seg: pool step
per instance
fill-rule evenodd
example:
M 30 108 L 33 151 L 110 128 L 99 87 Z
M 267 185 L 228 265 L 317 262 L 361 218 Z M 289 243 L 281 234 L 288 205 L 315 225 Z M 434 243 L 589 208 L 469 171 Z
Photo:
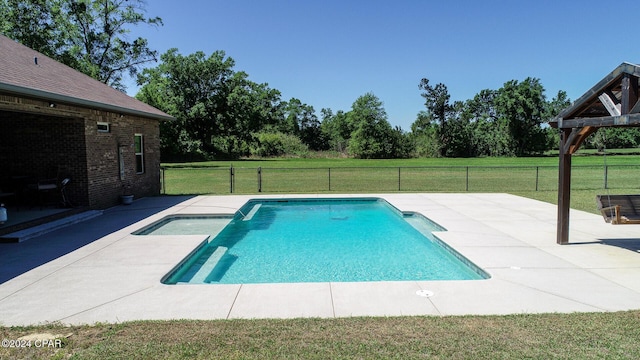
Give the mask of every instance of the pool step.
M 243 219 L 243 221 L 248 221 L 252 219 L 253 217 L 257 212 L 261 206 L 263 204 L 256 204 L 250 211 Z
M 198 271 L 192 278 L 188 283 L 204 283 L 206 279 L 213 270 L 220 260 L 225 254 L 229 249 L 225 247 L 219 246 L 201 267 Z

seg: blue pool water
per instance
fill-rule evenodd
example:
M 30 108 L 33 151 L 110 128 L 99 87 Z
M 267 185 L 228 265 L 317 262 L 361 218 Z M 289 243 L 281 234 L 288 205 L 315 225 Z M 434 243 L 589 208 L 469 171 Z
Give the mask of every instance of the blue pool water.
M 184 214 L 171 215 L 149 225 L 132 233 L 134 235 L 194 235 L 218 233 L 223 228 L 230 222 L 233 216 L 229 215 L 206 215 Z
M 377 199 L 337 199 L 251 200 L 240 209 L 226 227 L 216 236 L 203 245 L 165 277 L 164 283 L 209 283 L 232 284 L 298 282 L 345 282 L 411 280 L 465 280 L 486 278 L 485 273 L 436 239 L 430 232 L 445 230 L 420 215 L 414 214 L 403 214 L 383 200 Z

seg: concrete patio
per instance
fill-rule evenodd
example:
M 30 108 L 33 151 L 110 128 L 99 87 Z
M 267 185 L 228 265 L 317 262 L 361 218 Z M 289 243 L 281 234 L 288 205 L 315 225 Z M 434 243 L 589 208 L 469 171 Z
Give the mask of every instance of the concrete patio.
M 491 275 L 491 279 L 467 281 L 425 281 L 219 285 L 163 285 L 159 280 L 208 236 L 204 235 L 176 236 L 161 235 L 139 236 L 130 233 L 170 214 L 232 214 L 251 197 L 355 197 L 363 195 L 307 195 L 162 197 L 139 199 L 129 206 L 119 206 L 106 210 L 102 215 L 31 239 L 22 243 L 0 244 L 0 325 L 9 326 L 49 323 L 82 324 L 152 319 L 209 319 L 429 315 L 505 314 L 560 312 L 595 312 L 640 309 L 640 226 L 614 226 L 604 223 L 602 216 L 571 210 L 570 245 L 556 245 L 556 205 L 506 194 L 477 194 L 403 193 L 396 194 L 365 195 L 382 197 L 401 210 L 419 212 L 446 228 L 438 237 Z M 431 290 L 433 297 L 417 296 L 418 290 Z

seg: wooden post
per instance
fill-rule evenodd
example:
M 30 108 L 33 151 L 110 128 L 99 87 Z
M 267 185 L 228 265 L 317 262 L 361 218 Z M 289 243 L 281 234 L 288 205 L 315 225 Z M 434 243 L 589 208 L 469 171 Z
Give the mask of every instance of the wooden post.
M 638 93 L 638 78 L 629 74 L 624 74 L 621 83 L 622 90 L 621 99 L 621 112 L 624 116 L 624 114 L 628 114 L 637 102 L 639 94 Z
M 567 145 L 567 141 L 571 133 L 571 129 L 562 129 L 560 144 L 559 161 L 559 174 L 558 197 L 557 234 L 557 243 L 561 245 L 567 244 L 569 239 L 570 198 L 571 184 L 571 158 L 572 156 Z

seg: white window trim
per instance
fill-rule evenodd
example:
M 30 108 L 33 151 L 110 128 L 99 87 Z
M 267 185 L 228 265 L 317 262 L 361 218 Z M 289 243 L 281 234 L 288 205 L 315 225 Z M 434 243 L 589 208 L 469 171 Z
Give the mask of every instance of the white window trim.
M 100 133 L 109 133 L 110 131 L 110 123 L 106 122 L 97 122 L 97 132 Z M 106 127 L 106 129 L 101 129 L 101 127 Z
M 136 160 L 135 164 L 136 168 L 136 174 L 144 174 L 145 172 L 144 157 L 144 138 L 143 134 L 136 133 L 135 135 L 134 133 L 134 149 Z M 140 139 L 140 152 L 135 152 L 135 138 L 136 138 L 139 137 Z M 141 171 L 138 171 L 137 165 L 138 163 L 138 155 L 140 158 L 141 162 L 141 167 L 142 167 Z

